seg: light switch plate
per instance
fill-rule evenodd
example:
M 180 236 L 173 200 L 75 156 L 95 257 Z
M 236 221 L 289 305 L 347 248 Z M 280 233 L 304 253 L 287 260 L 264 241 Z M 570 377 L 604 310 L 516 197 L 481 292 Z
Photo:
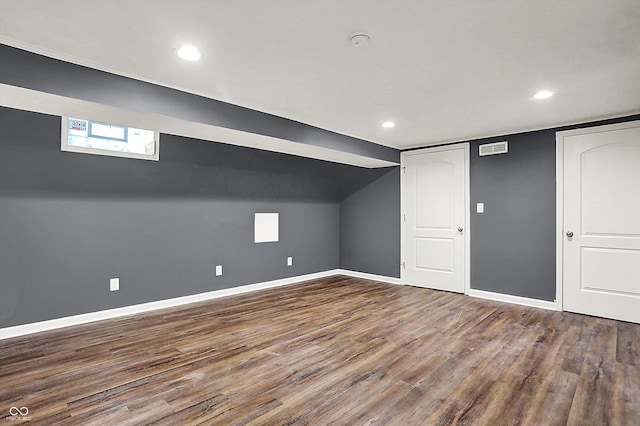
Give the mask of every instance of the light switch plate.
M 477 210 L 476 208 L 477 213 L 484 213 L 484 203 L 477 203 Z
M 287 266 L 292 266 L 293 264 L 293 258 L 291 257 L 287 257 Z
M 222 276 L 223 274 L 223 272 L 222 265 L 218 265 L 216 266 L 215 275 L 218 276 Z

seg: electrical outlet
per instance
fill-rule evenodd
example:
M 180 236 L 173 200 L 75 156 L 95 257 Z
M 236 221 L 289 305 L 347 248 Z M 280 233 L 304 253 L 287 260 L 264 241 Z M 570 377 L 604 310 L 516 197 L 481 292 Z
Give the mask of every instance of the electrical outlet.
M 217 265 L 215 271 L 215 275 L 218 276 L 222 276 L 223 274 L 223 272 L 222 265 Z
M 287 257 L 287 266 L 292 266 L 293 264 L 293 258 L 291 257 Z
M 119 289 L 119 278 L 114 278 L 110 279 L 110 291 L 118 291 Z

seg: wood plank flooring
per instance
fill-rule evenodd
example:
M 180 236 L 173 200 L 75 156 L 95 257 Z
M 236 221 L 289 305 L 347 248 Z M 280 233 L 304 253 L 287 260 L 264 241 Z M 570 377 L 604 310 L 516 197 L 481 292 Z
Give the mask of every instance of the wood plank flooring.
M 448 293 L 339 276 L 144 314 L 0 341 L 0 422 L 9 416 L 10 407 L 28 407 L 31 424 L 108 425 L 160 424 L 165 425 L 217 424 L 228 425 L 458 425 L 640 425 L 640 325 L 488 301 Z

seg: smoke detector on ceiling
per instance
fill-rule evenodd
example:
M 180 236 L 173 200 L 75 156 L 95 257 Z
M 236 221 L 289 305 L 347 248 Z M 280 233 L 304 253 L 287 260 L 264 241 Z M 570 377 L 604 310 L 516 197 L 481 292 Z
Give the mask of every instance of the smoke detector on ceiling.
M 369 45 L 371 39 L 369 35 L 363 34 L 358 34 L 354 35 L 350 38 L 352 46 L 356 48 L 367 48 Z

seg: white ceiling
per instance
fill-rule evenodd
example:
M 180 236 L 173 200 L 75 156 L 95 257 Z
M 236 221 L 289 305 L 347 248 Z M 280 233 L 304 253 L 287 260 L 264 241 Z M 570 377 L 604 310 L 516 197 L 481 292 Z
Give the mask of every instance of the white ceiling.
M 640 112 L 640 0 L 461 0 L 439 1 L 381 0 L 110 0 L 1 0 L 0 5 L 0 41 L 46 55 L 180 89 L 397 148 L 405 148 L 550 127 Z M 174 52 L 185 42 L 198 46 L 203 58 L 194 64 L 181 61 Z M 353 48 L 349 36 L 364 32 L 372 38 L 368 48 Z M 556 96 L 544 101 L 532 100 L 532 94 L 541 89 L 554 90 Z M 396 121 L 396 128 L 384 129 L 379 125 L 386 120 Z

